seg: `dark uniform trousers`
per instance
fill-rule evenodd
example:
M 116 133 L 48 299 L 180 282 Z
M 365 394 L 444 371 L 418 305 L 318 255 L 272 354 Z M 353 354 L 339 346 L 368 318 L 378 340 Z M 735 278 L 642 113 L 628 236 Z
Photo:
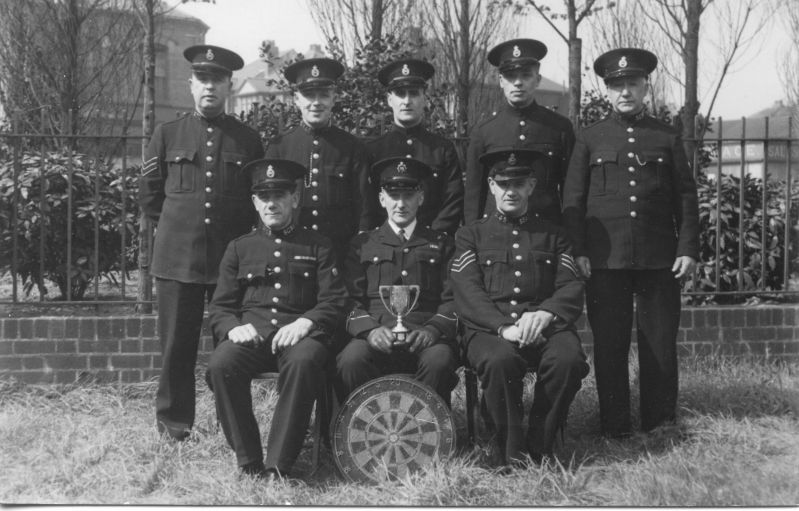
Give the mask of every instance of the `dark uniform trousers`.
M 680 313 L 680 284 L 670 270 L 677 256 L 689 256 L 698 260 L 698 212 L 696 186 L 678 133 L 670 126 L 643 113 L 632 117 L 612 115 L 584 129 L 577 138 L 564 188 L 564 224 L 573 241 L 575 255 L 589 257 L 592 271 L 586 293 L 588 318 L 594 337 L 594 355 L 602 433 L 609 436 L 624 436 L 631 432 L 628 361 L 633 315 L 637 328 L 640 376 L 641 428 L 646 431 L 675 418 L 678 386 L 676 343 Z
M 253 411 L 250 389 L 251 380 L 258 372 L 279 370 L 278 397 L 267 444 L 266 467 L 289 473 L 301 448 L 309 423 L 314 400 L 320 397 L 327 376 L 328 348 L 333 330 L 343 312 L 346 301 L 346 290 L 338 270 L 331 242 L 325 237 L 302 228 L 293 228 L 277 233 L 262 227 L 231 242 L 220 265 L 220 278 L 209 309 L 210 322 L 216 337 L 223 340 L 212 353 L 207 376 L 215 396 L 218 418 L 240 466 L 263 460 L 260 435 Z M 270 342 L 279 329 L 301 317 L 311 320 L 314 326 L 310 334 L 293 346 L 272 354 Z M 251 323 L 265 341 L 254 345 L 235 343 L 225 339 L 232 328 Z
M 563 426 L 571 403 L 589 369 L 573 324 L 582 312 L 584 285 L 577 275 L 570 244 L 564 231 L 550 222 L 536 218 L 509 219 L 496 213 L 459 230 L 456 236 L 456 250 L 450 274 L 458 312 L 465 325 L 463 344 L 467 360 L 477 373 L 484 391 L 482 405 L 495 425 L 499 449 L 506 463 L 521 459 L 525 444 L 523 432 L 523 377 L 528 368 L 534 369 L 538 375 L 525 445 L 533 457 L 552 454 L 557 430 Z M 545 341 L 522 348 L 497 336 L 499 327 L 513 325 L 525 312 L 548 311 L 556 317 L 543 333 Z
M 354 304 L 347 321 L 347 332 L 352 338 L 337 357 L 337 393 L 342 400 L 359 386 L 384 374 L 395 372 L 407 372 L 436 391 L 449 404 L 450 394 L 459 381 L 455 372 L 459 364 L 456 349 L 457 317 L 455 313 L 452 292 L 447 278 L 448 264 L 454 250 L 452 238 L 417 224 L 409 241 L 401 240 L 386 221 L 381 227 L 359 235 L 352 240 L 347 259 L 345 274 L 350 296 Z M 386 354 L 371 347 L 366 339 L 369 332 L 378 326 L 395 327 L 397 319 L 384 308 L 378 291 L 381 285 L 419 285 L 420 293 L 416 308 L 403 319 L 403 323 L 410 331 L 426 326 L 440 333 L 439 341 L 416 354 L 398 349 Z
M 231 116 L 223 114 L 211 120 L 194 113 L 156 127 L 147 149 L 140 180 L 139 200 L 143 212 L 157 225 L 152 258 L 152 275 L 157 277 L 158 327 L 163 359 L 156 400 L 156 417 L 159 430 L 177 438 L 186 437 L 194 422 L 194 372 L 205 298 L 212 294 L 217 279 L 219 262 L 228 242 L 250 230 L 255 218 L 249 191 L 250 179 L 241 169 L 247 162 L 263 156 L 263 148 L 258 134 Z
M 431 132 L 420 125 L 409 128 L 393 125 L 391 131 L 375 139 L 365 142 L 374 162 L 391 157 L 408 157 L 417 159 L 429 165 L 434 173 L 423 182 L 424 200 L 417 213 L 417 219 L 420 224 L 438 231 L 453 235 L 461 223 L 463 203 L 463 175 L 456 148 L 451 140 Z M 368 201 L 368 207 L 377 212 L 368 215 L 376 222 L 368 228 L 375 228 L 386 219 L 385 210 L 380 207 L 377 199 L 379 190 L 376 182 L 372 184 L 372 192 Z
M 574 141 L 573 127 L 568 119 L 534 102 L 527 107 L 518 109 L 505 103 L 486 120 L 476 125 L 471 133 L 467 156 L 465 178 L 464 219 L 466 225 L 496 210 L 494 198 L 488 191 L 488 169 L 479 162 L 479 156 L 490 151 L 516 147 L 540 151 L 543 156 L 533 164 L 533 175 L 537 180 L 536 188 L 528 201 L 528 210 L 559 225 L 561 218 L 561 191 Z

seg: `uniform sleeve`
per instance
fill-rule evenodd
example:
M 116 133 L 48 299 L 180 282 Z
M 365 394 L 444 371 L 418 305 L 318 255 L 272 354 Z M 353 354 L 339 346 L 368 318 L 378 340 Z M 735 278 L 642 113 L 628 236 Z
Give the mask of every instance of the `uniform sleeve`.
M 234 328 L 241 325 L 241 307 L 244 291 L 237 277 L 238 273 L 239 259 L 235 241 L 231 241 L 228 245 L 220 263 L 219 276 L 213 297 L 209 306 L 209 322 L 216 339 L 221 340 L 226 338 L 229 331 Z
M 444 232 L 450 235 L 454 234 L 461 222 L 464 198 L 464 193 L 463 176 L 460 161 L 454 145 L 450 141 L 445 150 L 445 164 L 442 170 L 447 180 L 444 187 L 439 213 L 433 221 L 431 226 L 433 230 Z
M 557 238 L 555 251 L 558 261 L 555 279 L 555 290 L 552 296 L 546 299 L 540 304 L 539 309 L 549 311 L 568 324 L 573 324 L 582 313 L 584 302 L 584 283 L 580 278 L 572 253 L 571 245 L 564 231 L 559 231 Z
M 481 329 L 492 332 L 496 332 L 500 326 L 513 323 L 510 318 L 505 316 L 491 299 L 484 285 L 483 275 L 477 260 L 478 249 L 474 240 L 474 230 L 467 226 L 462 228 L 456 233 L 455 242 L 455 251 L 450 268 L 450 281 L 453 289 L 457 313 L 466 321 Z
M 359 142 L 358 147 L 355 153 L 354 163 L 357 179 L 353 181 L 352 197 L 357 198 L 354 202 L 353 214 L 357 228 L 355 233 L 369 230 L 374 227 L 377 221 L 375 216 L 376 214 L 375 205 L 370 198 L 372 194 L 372 186 L 369 180 L 369 172 L 372 162 L 372 158 L 364 146 Z
M 565 180 L 563 196 L 564 203 L 563 218 L 563 225 L 572 242 L 574 256 L 583 256 L 587 254 L 585 247 L 585 225 L 586 203 L 590 177 L 589 166 L 590 151 L 581 133 L 576 139 Z
M 482 166 L 478 160 L 482 154 L 484 149 L 484 143 L 479 126 L 473 129 L 470 139 L 467 151 L 466 167 L 464 185 L 464 224 L 468 225 L 472 222 L 480 217 L 481 212 L 485 198 L 485 186 Z
M 335 330 L 338 319 L 343 313 L 347 303 L 347 291 L 337 265 L 335 254 L 329 242 L 317 244 L 317 273 L 318 283 L 317 302 L 314 307 L 301 316 L 314 322 L 317 327 L 328 334 L 332 334 Z
M 139 182 L 139 204 L 146 217 L 155 222 L 159 220 L 165 196 L 164 187 L 167 175 L 167 170 L 165 158 L 165 145 L 163 139 L 162 125 L 157 125 L 146 149 Z
M 350 243 L 345 265 L 345 280 L 350 300 L 350 309 L 346 324 L 346 330 L 353 337 L 365 337 L 368 332 L 382 324 L 369 314 L 367 309 L 368 297 L 368 284 L 366 271 L 360 261 L 362 242 L 362 237 L 356 236 Z
M 439 341 L 454 340 L 456 336 L 458 320 L 452 287 L 449 277 L 449 267 L 451 263 L 455 248 L 452 237 L 448 236 L 444 239 L 445 243 L 445 247 L 442 253 L 442 258 L 445 263 L 441 265 L 441 277 L 443 285 L 441 296 L 441 302 L 435 315 L 430 318 L 424 325 L 434 327 L 441 335 Z
M 676 256 L 689 256 L 696 260 L 699 260 L 699 230 L 697 189 L 693 174 L 688 162 L 681 138 L 678 134 L 674 139 L 672 146 L 672 151 L 674 162 L 674 172 L 673 176 L 675 193 L 674 200 L 674 208 L 676 223 L 678 230 L 678 243 Z

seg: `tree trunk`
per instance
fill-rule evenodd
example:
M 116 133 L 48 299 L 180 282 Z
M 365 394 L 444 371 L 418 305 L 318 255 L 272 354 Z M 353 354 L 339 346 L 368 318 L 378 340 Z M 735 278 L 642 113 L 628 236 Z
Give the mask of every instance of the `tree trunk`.
M 383 0 L 372 0 L 372 18 L 371 33 L 370 37 L 372 41 L 376 41 L 382 38 L 382 30 L 384 9 Z
M 569 40 L 569 107 L 568 116 L 574 128 L 578 129 L 580 121 L 581 91 L 581 59 L 582 43 L 581 39 L 576 37 Z
M 468 116 L 470 96 L 470 89 L 469 85 L 471 72 L 470 68 L 470 64 L 472 48 L 470 41 L 471 35 L 469 19 L 470 7 L 470 0 L 460 0 L 460 15 L 458 21 L 459 25 L 460 47 L 460 59 L 457 86 L 457 103 L 458 105 L 456 123 L 457 129 L 457 136 L 464 137 L 468 134 L 469 121 Z
M 144 68 L 144 96 L 142 118 L 142 133 L 145 137 L 142 143 L 142 161 L 145 161 L 145 149 L 153 130 L 155 111 L 154 95 L 155 91 L 154 81 L 155 65 L 155 39 L 154 32 L 155 4 L 156 0 L 145 0 L 146 9 L 143 46 Z M 141 212 L 140 217 L 138 270 L 139 278 L 137 299 L 140 303 L 145 302 L 138 306 L 139 312 L 152 313 L 152 307 L 149 303 L 152 299 L 152 279 L 150 273 L 152 230 L 151 221 Z
M 686 39 L 683 57 L 685 68 L 685 97 L 682 115 L 682 133 L 684 145 L 689 160 L 697 145 L 694 139 L 697 137 L 695 126 L 695 118 L 699 111 L 698 94 L 698 54 L 700 23 L 700 19 L 702 11 L 701 0 L 687 0 L 686 21 Z

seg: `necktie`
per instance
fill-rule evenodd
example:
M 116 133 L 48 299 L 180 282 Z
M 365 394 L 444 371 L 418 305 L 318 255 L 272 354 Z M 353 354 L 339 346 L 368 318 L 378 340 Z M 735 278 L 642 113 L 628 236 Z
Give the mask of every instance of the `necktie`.
M 406 238 L 404 229 L 400 228 L 398 232 L 400 240 L 404 243 L 407 241 L 407 238 Z

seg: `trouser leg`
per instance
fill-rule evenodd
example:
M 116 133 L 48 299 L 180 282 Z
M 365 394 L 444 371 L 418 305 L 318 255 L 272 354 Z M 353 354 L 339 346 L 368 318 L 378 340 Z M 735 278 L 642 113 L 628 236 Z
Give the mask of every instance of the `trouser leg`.
M 572 331 L 560 331 L 549 336 L 543 345 L 522 349 L 523 354 L 529 350 L 535 350 L 532 362 L 537 369 L 537 378 L 534 390 L 533 403 L 529 416 L 528 439 L 528 449 L 533 459 L 552 454 L 557 433 L 565 424 L 570 406 L 577 392 L 580 388 L 582 379 L 588 374 L 589 368 L 577 334 Z
M 633 293 L 631 272 L 624 270 L 594 270 L 586 288 L 587 304 L 587 314 L 594 338 L 594 356 L 595 374 L 599 401 L 601 429 L 603 434 L 609 436 L 624 436 L 631 432 L 629 376 L 628 361 L 633 315 Z
M 214 393 L 217 415 L 228 443 L 236 454 L 237 464 L 240 466 L 263 461 L 263 454 L 260 431 L 253 410 L 251 391 L 251 382 L 254 374 L 275 369 L 276 365 L 268 344 L 257 346 L 238 344 L 225 339 L 217 347 L 212 354 L 209 362 L 207 375 Z M 276 415 L 273 421 L 280 420 Z
M 323 399 L 325 381 L 327 374 L 325 368 L 329 355 L 328 349 L 318 340 L 311 338 L 304 338 L 295 345 L 278 353 L 279 376 L 278 381 L 278 398 L 267 443 L 266 468 L 276 468 L 282 473 L 289 473 L 301 449 L 309 425 L 315 399 Z
M 156 418 L 159 431 L 167 433 L 176 438 L 184 438 L 192 428 L 195 416 L 195 383 L 194 372 L 202 323 L 205 298 L 213 292 L 213 286 L 183 283 L 171 280 L 157 279 L 158 329 L 162 352 L 162 367 L 156 397 Z
M 636 274 L 636 315 L 640 378 L 640 397 L 641 427 L 643 431 L 648 431 L 665 422 L 672 421 L 676 418 L 676 411 L 678 391 L 678 365 L 676 341 L 680 319 L 680 285 L 669 269 L 641 271 Z
M 383 374 L 382 366 L 386 355 L 370 347 L 367 340 L 357 338 L 353 338 L 336 357 L 336 390 L 339 401 L 343 403 L 354 389 Z
M 419 353 L 416 368 L 415 378 L 435 390 L 449 406 L 451 400 L 451 393 L 459 381 L 456 372 L 458 365 L 457 356 L 452 346 L 444 343 L 440 343 L 427 347 Z

